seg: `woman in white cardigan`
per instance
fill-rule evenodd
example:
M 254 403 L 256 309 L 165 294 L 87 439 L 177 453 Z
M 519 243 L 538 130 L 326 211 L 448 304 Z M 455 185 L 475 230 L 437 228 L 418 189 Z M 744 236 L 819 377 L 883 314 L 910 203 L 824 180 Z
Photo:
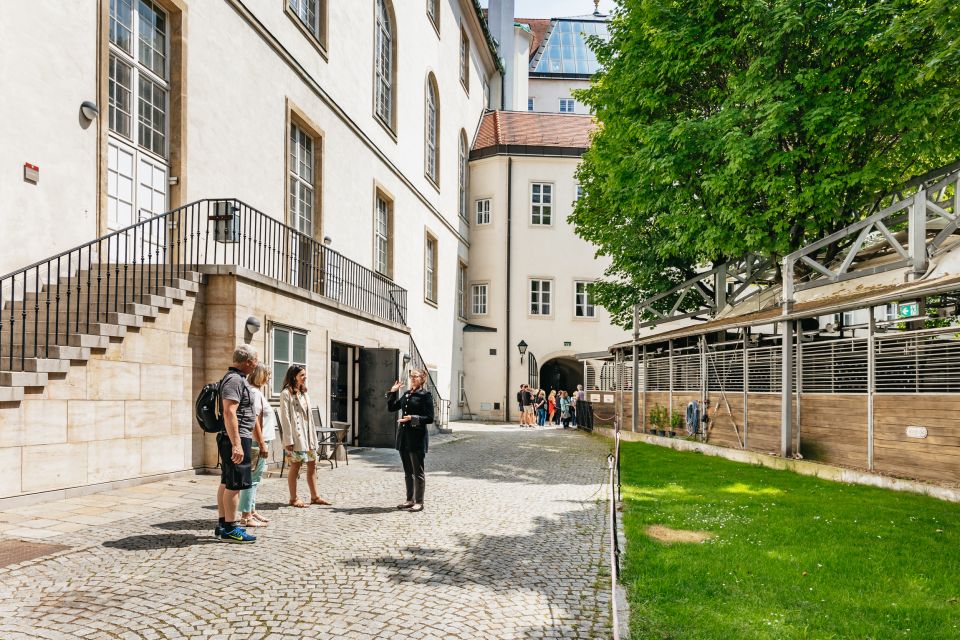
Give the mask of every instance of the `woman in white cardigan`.
M 310 493 L 310 504 L 330 505 L 331 503 L 319 497 L 316 486 L 316 470 L 318 438 L 310 416 L 310 400 L 307 392 L 305 367 L 291 364 L 285 376 L 280 401 L 280 418 L 285 455 L 290 466 L 288 477 L 289 505 L 303 509 L 306 505 L 297 497 L 297 480 L 302 463 L 307 463 L 307 482 Z

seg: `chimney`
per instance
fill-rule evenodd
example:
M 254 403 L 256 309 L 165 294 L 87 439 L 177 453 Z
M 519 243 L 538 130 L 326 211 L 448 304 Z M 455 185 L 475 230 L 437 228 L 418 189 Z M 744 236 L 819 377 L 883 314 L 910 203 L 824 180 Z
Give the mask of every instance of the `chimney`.
M 498 53 L 505 67 L 504 82 L 504 88 L 501 107 L 505 109 L 515 109 L 516 100 L 514 91 L 516 71 L 515 54 L 516 46 L 516 35 L 514 27 L 515 9 L 515 0 L 489 0 L 488 15 L 488 25 L 492 35 L 498 43 Z

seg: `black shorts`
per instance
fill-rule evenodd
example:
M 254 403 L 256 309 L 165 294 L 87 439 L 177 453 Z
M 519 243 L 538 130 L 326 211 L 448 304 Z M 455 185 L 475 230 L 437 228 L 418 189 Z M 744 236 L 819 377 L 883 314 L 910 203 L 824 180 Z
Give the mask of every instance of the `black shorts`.
M 244 454 L 243 462 L 239 463 L 232 463 L 232 446 L 229 438 L 225 433 L 216 435 L 221 466 L 221 483 L 225 485 L 228 490 L 239 490 L 248 489 L 252 487 L 251 470 L 251 438 L 240 438 Z

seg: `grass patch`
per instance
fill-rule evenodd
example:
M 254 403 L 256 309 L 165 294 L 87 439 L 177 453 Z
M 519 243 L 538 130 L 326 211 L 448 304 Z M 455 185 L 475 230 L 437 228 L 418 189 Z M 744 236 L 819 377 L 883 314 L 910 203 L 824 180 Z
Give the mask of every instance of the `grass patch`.
M 621 444 L 625 531 L 628 541 L 623 577 L 630 602 L 632 639 L 880 639 L 911 637 L 921 639 L 960 639 L 960 506 L 922 496 L 838 483 L 645 444 L 625 442 Z M 649 533 L 652 527 L 712 534 L 709 540 L 665 543 Z

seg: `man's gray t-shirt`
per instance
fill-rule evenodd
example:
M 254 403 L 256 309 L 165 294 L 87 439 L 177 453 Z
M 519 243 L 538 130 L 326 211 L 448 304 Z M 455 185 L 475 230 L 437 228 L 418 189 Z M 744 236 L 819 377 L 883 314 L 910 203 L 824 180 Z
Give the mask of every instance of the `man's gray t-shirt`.
M 256 418 L 251 395 L 248 390 L 246 379 L 239 370 L 231 368 L 221 384 L 220 393 L 222 400 L 230 400 L 238 402 L 237 414 L 240 438 L 251 438 Z

